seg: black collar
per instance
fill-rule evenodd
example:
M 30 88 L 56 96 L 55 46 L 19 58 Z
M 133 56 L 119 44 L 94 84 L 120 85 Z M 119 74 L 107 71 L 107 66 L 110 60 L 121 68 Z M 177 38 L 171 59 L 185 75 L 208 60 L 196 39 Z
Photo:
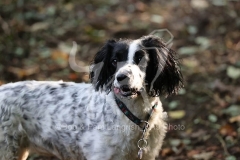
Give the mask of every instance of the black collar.
M 151 111 L 150 112 L 147 116 L 146 120 L 142 120 L 135 116 L 127 107 L 124 103 L 115 96 L 115 99 L 117 104 L 119 108 L 124 114 L 127 117 L 134 123 L 144 130 L 146 127 L 147 126 L 149 125 L 148 122 L 150 119 L 154 110 L 157 106 L 157 103 L 155 103 L 152 107 Z

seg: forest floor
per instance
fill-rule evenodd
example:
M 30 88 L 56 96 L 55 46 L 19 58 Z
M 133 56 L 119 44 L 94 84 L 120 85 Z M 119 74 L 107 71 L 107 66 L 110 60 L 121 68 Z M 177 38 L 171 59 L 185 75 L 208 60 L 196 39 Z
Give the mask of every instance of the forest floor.
M 75 72 L 69 65 L 68 60 L 73 40 L 78 44 L 77 64 L 88 67 L 94 55 L 107 39 L 114 38 L 138 38 L 157 30 L 156 35 L 161 36 L 166 43 L 173 36 L 171 43 L 172 47 L 178 54 L 181 61 L 181 67 L 184 79 L 184 87 L 178 95 L 162 99 L 164 108 L 169 113 L 168 126 L 168 132 L 162 149 L 159 155 L 159 159 L 174 160 L 189 160 L 193 159 L 212 160 L 240 160 L 240 30 L 240 0 L 203 0 L 179 1 L 149 0 L 139 1 L 131 0 L 123 1 L 117 0 L 83 1 L 71 0 L 36 1 L 32 0 L 26 1 L 0 0 L 0 85 L 10 82 L 24 80 L 59 80 L 79 82 L 89 82 L 87 70 L 83 72 Z M 43 160 L 48 158 L 33 156 L 29 160 Z M 171 34 L 163 30 L 158 29 L 167 29 Z

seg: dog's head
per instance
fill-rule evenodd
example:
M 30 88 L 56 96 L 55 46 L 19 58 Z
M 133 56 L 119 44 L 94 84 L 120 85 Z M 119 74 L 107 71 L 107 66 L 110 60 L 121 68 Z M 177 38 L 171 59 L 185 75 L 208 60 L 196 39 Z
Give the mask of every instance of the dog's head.
M 91 81 L 97 90 L 105 89 L 108 90 L 113 90 L 115 94 L 119 94 L 126 97 L 135 95 L 141 91 L 141 90 L 145 90 L 151 96 L 158 96 L 163 94 L 168 95 L 176 93 L 182 86 L 182 76 L 178 65 L 178 61 L 176 58 L 176 53 L 172 50 L 167 48 L 165 44 L 158 37 L 152 36 L 146 36 L 136 40 L 124 40 L 120 39 L 119 41 L 114 40 L 110 40 L 106 42 L 106 43 L 95 56 L 93 63 L 91 67 L 91 71 L 90 75 Z

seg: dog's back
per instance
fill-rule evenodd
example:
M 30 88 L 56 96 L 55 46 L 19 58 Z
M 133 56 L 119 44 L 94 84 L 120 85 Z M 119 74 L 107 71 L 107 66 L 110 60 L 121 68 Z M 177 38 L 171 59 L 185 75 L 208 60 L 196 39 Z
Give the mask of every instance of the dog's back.
M 28 150 L 46 155 L 59 155 L 59 158 L 68 158 L 66 147 L 63 145 L 77 147 L 75 148 L 69 148 L 77 152 L 82 152 L 76 145 L 72 144 L 76 137 L 72 138 L 71 132 L 77 128 L 69 128 L 71 127 L 76 127 L 82 120 L 80 112 L 76 111 L 79 107 L 85 107 L 83 103 L 87 103 L 87 97 L 80 96 L 77 94 L 90 94 L 85 92 L 91 91 L 91 85 L 59 82 L 47 82 L 27 81 L 23 82 L 11 83 L 0 87 L 0 153 L 2 160 L 12 159 L 20 154 L 19 152 L 19 148 L 25 148 Z M 78 133 L 74 135 L 80 134 L 81 130 L 78 130 Z

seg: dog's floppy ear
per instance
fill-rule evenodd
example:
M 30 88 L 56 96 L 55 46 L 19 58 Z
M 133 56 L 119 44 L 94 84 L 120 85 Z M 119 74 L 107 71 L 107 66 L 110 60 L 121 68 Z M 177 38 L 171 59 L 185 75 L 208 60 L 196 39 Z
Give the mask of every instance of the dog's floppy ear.
M 147 37 L 143 37 L 142 44 L 144 49 L 146 49 L 146 50 L 149 55 L 150 61 L 148 62 L 148 66 L 146 72 L 146 82 L 148 86 L 149 94 L 150 96 L 169 95 L 177 93 L 179 89 L 183 86 L 183 81 L 181 71 L 180 73 L 179 63 L 176 57 L 176 53 L 172 50 L 167 48 L 165 44 L 161 41 L 161 39 L 155 36 L 145 36 Z
M 104 88 L 105 89 L 109 89 L 110 86 L 111 88 L 112 78 L 115 72 L 115 68 L 112 67 L 110 61 L 114 45 L 116 42 L 116 40 L 108 40 L 105 44 L 96 54 L 91 65 L 90 70 L 90 78 L 91 82 L 94 86 L 96 90 L 100 90 Z

